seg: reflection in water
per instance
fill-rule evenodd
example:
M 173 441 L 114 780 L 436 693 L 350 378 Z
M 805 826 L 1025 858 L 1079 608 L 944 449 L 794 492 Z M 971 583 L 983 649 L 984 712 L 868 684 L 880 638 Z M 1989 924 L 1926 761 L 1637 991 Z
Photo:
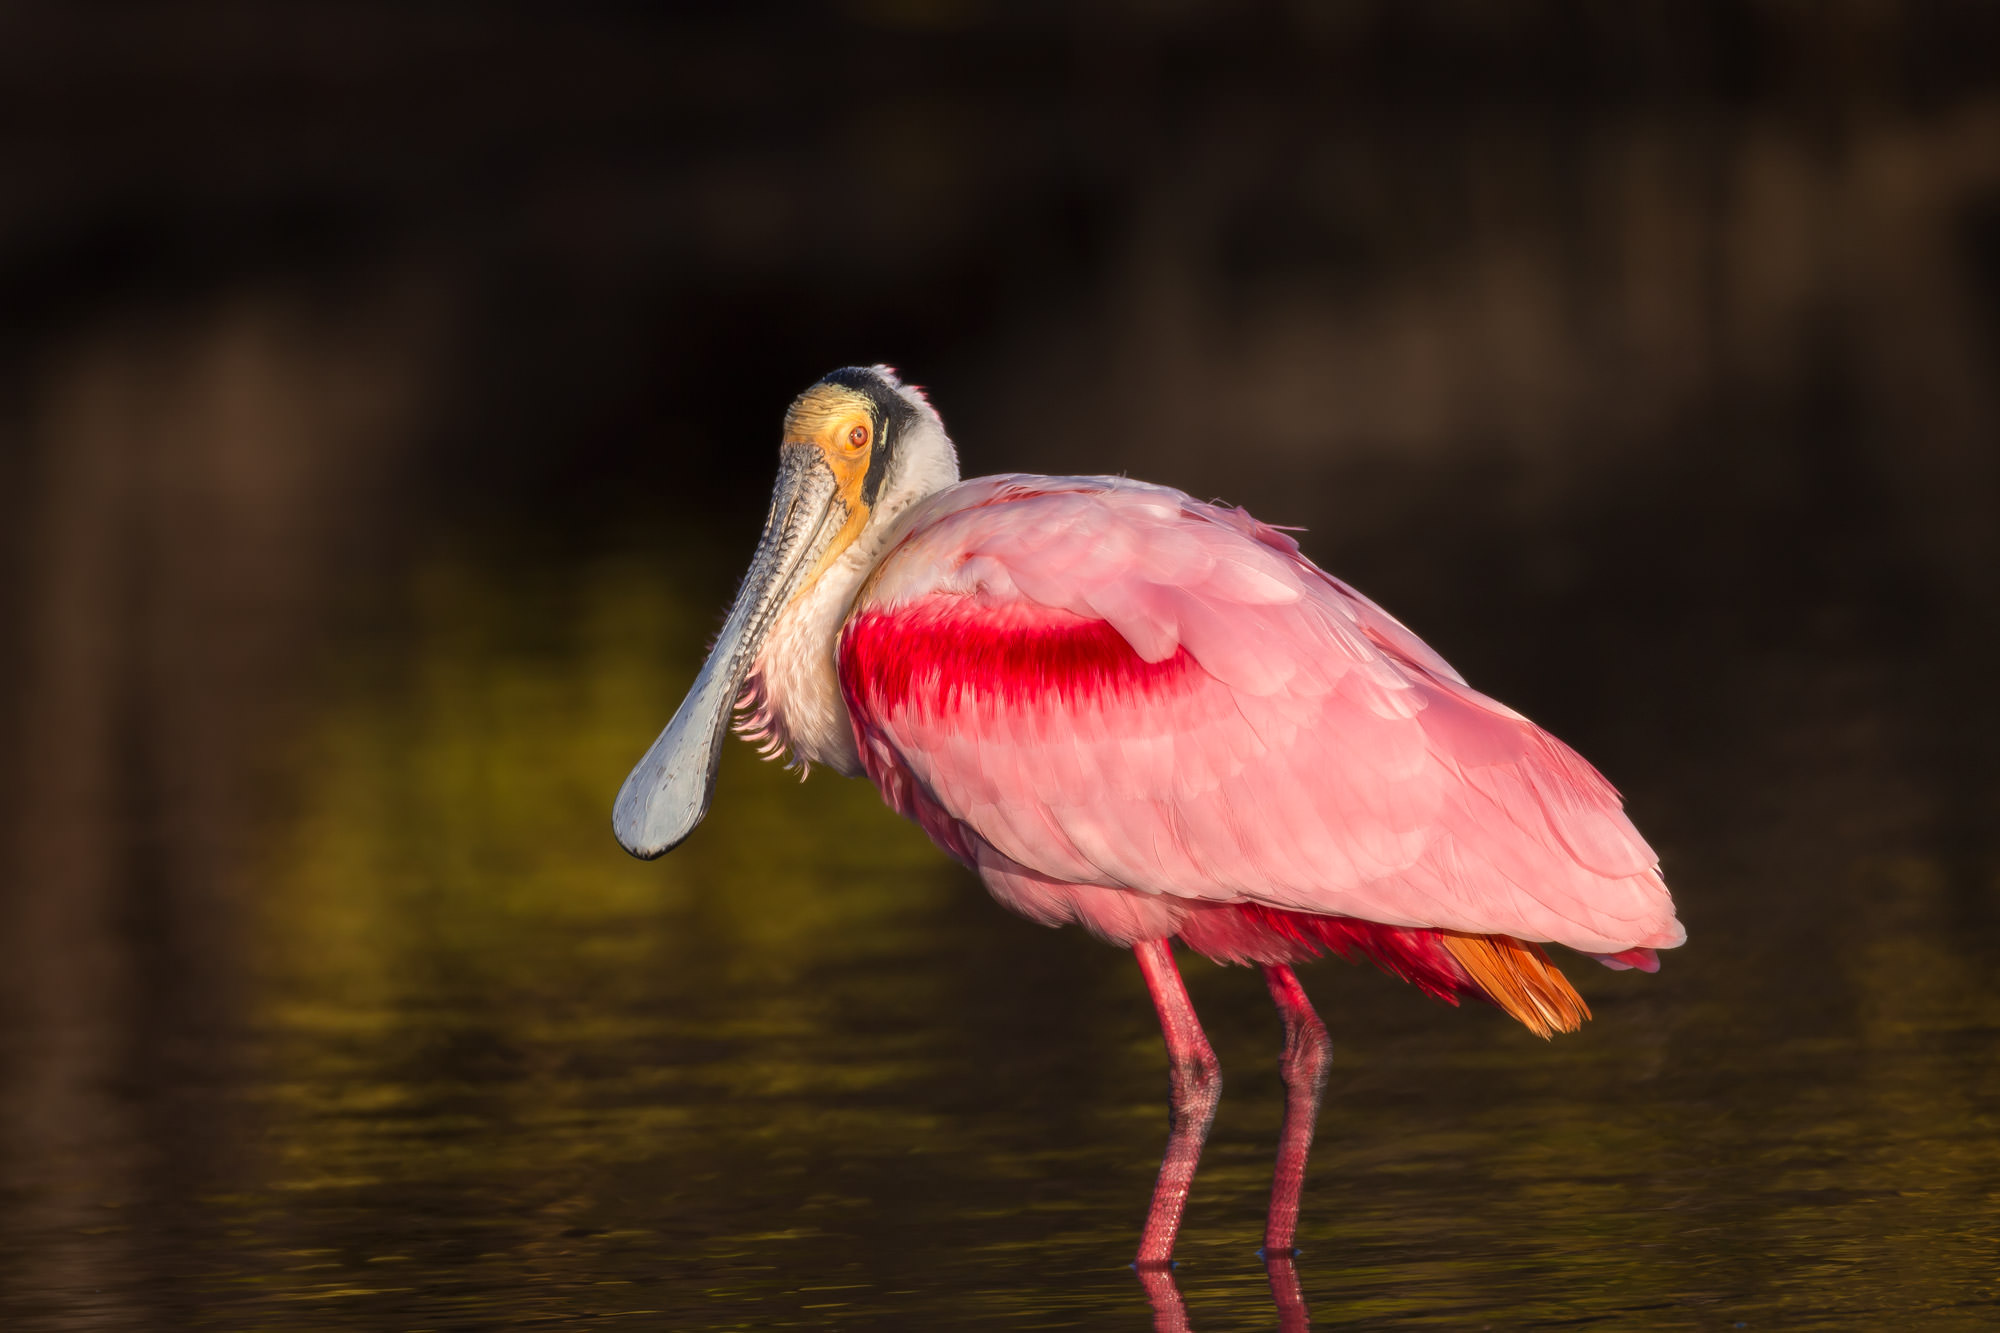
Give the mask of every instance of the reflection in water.
M 1267 1258 L 1265 1262 L 1279 1333 L 1304 1333 L 1310 1326 L 1310 1315 L 1304 1299 L 1294 1261 L 1289 1258 Z M 1174 1280 L 1173 1268 L 1136 1268 L 1139 1281 L 1152 1308 L 1155 1333 L 1191 1333 L 1192 1329 L 1185 1303 Z
M 1161 1328 L 1305 1327 L 1305 1295 L 1333 1323 L 1708 1322 L 1712 1315 L 1818 1318 L 1864 1296 L 1882 1310 L 1971 1311 L 1990 1298 L 1997 1083 L 1989 1052 L 2000 1011 L 1977 977 L 1995 961 L 1995 937 L 1953 924 L 1936 862 L 1892 862 L 1810 886 L 1831 921 L 1801 957 L 1786 876 L 1754 850 L 1739 869 L 1712 859 L 1698 878 L 1709 942 L 1654 977 L 1580 973 L 1599 1019 L 1570 1040 L 1540 1044 L 1484 1011 L 1448 1011 L 1368 972 L 1323 966 L 1307 977 L 1335 1028 L 1336 1058 L 1295 1266 L 1254 1259 L 1278 1124 L 1277 1037 L 1253 972 L 1189 966 L 1230 1084 L 1173 1275 L 1123 1269 L 1156 1161 L 1165 1087 L 1145 993 L 1123 954 L 1011 920 L 857 782 L 795 780 L 733 747 L 711 821 L 674 859 L 642 866 L 610 845 L 604 803 L 635 735 L 686 684 L 707 618 L 681 590 L 702 576 L 670 552 L 549 570 L 492 552 L 434 563 L 414 584 L 408 648 L 359 660 L 301 753 L 301 803 L 260 876 L 250 1043 L 239 1080 L 249 1158 L 226 1190 L 182 1202 L 185 1244 L 200 1240 L 203 1303 L 258 1326 L 468 1327 L 493 1317 L 651 1320 L 675 1328 L 867 1323 L 1006 1328 L 1034 1319 L 1132 1326 L 1143 1297 Z M 136 1267 L 175 1263 L 172 1238 L 132 1239 Z M 1668 784 L 1681 761 L 1669 746 L 1649 782 Z M 1705 783 L 1729 767 L 1692 754 Z
M 1184 1301 L 1175 1283 L 1171 1267 L 1140 1267 L 1135 1270 L 1141 1285 L 1153 1310 L 1155 1333 L 1189 1333 L 1191 1327 Z
M 1270 1282 L 1271 1292 L 1277 1315 L 1277 1326 L 1281 1333 L 1302 1333 L 1310 1326 L 1310 1317 L 1301 1288 L 1295 1260 L 1288 1257 L 1266 1257 L 1265 1264 Z
M 16 434 L 37 464 L 10 495 L 24 551 L 17 617 L 22 651 L 7 662 L 6 825 L 0 855 L 9 891 L 0 894 L 0 990 L 7 1034 L 0 1139 L 15 1273 L 6 1284 L 27 1308 L 85 1326 L 139 1321 L 130 1275 L 146 1266 L 135 1215 L 147 1202 L 223 1187 L 243 1166 L 228 1088 L 238 1050 L 219 1037 L 237 1028 L 243 1004 L 242 865 L 245 846 L 261 835 L 263 744 L 285 698 L 267 686 L 309 661 L 333 565 L 351 540 L 331 519 L 369 492 L 410 417 L 428 346 L 426 308 L 390 288 L 354 294 L 335 308 L 310 311 L 275 295 L 227 300 L 201 318 L 166 330 L 135 320 L 53 353 Z M 132 1095 L 152 1087 L 175 1087 L 170 1098 Z

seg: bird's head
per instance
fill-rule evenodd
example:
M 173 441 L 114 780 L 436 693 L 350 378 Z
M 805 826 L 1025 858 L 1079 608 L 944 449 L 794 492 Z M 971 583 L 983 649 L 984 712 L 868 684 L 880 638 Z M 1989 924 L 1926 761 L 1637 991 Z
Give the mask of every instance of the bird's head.
M 891 529 L 912 504 L 958 480 L 956 453 L 936 413 L 918 389 L 902 384 L 891 367 L 879 365 L 836 370 L 802 392 L 786 414 L 776 487 L 760 542 L 734 604 L 698 678 L 668 726 L 624 782 L 614 808 L 614 831 L 629 853 L 651 860 L 683 841 L 707 812 L 731 709 L 766 637 L 787 607 L 808 593 L 844 556 L 879 557 Z

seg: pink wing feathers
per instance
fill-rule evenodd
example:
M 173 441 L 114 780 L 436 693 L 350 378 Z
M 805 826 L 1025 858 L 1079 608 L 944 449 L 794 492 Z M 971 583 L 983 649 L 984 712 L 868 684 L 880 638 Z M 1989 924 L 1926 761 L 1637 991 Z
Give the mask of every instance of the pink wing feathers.
M 1651 850 L 1623 814 L 1617 792 L 1577 754 L 1518 714 L 1470 689 L 1444 661 L 1385 611 L 1307 561 L 1290 538 L 1234 510 L 1198 503 L 1173 490 L 1117 479 L 989 477 L 936 496 L 864 590 L 839 645 L 841 679 L 865 757 L 879 781 L 918 788 L 889 796 L 968 862 L 978 853 L 954 822 L 1035 876 L 1193 901 L 1245 903 L 1406 926 L 1557 942 L 1628 964 L 1685 939 Z

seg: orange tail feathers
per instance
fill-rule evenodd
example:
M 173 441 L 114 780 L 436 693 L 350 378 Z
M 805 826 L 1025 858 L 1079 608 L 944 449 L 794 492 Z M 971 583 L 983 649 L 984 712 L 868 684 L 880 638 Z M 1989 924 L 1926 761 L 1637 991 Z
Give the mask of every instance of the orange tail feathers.
M 1438 940 L 1477 985 L 1498 1006 L 1545 1040 L 1557 1032 L 1575 1031 L 1591 1015 L 1586 1003 L 1538 945 L 1502 935 L 1475 935 L 1439 931 Z

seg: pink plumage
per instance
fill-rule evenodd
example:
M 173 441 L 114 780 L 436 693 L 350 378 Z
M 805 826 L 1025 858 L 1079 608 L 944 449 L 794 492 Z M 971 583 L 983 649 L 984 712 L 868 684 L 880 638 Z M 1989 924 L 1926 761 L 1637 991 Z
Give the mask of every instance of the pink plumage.
M 1616 791 L 1572 750 L 1515 712 L 1479 694 L 1400 622 L 1302 557 L 1293 539 L 1236 511 L 1126 479 L 1001 477 L 966 482 L 931 499 L 858 598 L 839 645 L 840 679 L 867 770 L 890 802 L 981 875 L 1002 902 L 1048 923 L 1075 920 L 1117 944 L 1169 934 L 1226 961 L 1285 961 L 1327 948 L 1366 953 L 1435 994 L 1478 991 L 1446 955 L 1427 964 L 1422 946 L 1360 943 L 1376 927 L 1562 943 L 1620 966 L 1653 966 L 1650 951 L 1684 940 L 1654 854 L 1624 815 Z M 1293 915 L 1341 919 L 1344 950 L 1319 928 L 1274 926 Z M 1221 922 L 1212 907 L 1259 908 Z

